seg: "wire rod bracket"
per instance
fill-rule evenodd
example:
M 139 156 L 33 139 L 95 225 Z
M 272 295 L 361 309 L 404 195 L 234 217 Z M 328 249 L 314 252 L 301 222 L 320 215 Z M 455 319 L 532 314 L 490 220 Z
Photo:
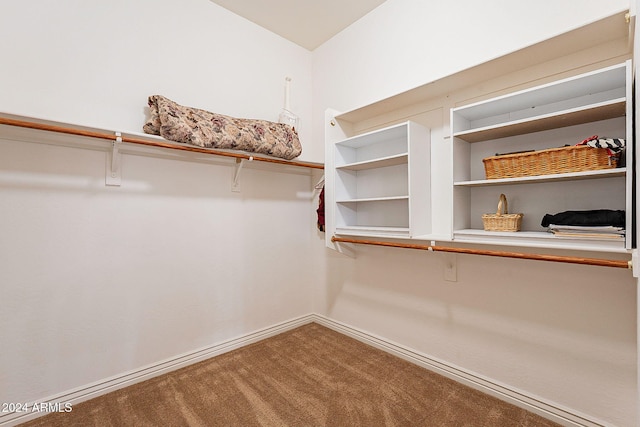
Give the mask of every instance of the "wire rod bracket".
M 110 186 L 120 186 L 122 177 L 121 156 L 119 149 L 123 141 L 120 132 L 115 132 L 115 138 L 112 144 L 111 156 L 107 155 L 106 160 L 107 161 L 105 179 L 105 185 Z

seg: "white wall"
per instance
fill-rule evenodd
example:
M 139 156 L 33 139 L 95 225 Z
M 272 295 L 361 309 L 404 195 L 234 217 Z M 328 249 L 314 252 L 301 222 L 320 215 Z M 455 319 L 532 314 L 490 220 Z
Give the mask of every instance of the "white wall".
M 312 312 L 311 294 L 304 287 L 315 279 L 312 246 L 319 246 L 309 170 L 245 166 L 240 179 L 241 193 L 231 193 L 232 163 L 221 160 L 208 164 L 124 154 L 122 187 L 104 187 L 105 152 L 22 142 L 25 132 L 5 127 L 0 136 L 0 402 L 32 402 L 264 328 Z M 4 2 L 0 7 L 0 111 L 141 133 L 147 96 L 159 92 L 181 103 L 237 116 L 276 119 L 282 105 L 284 76 L 293 77 L 292 107 L 302 115 L 304 145 L 310 134 L 311 53 L 205 0 L 88 1 L 84 0 Z M 26 131 L 28 138 L 52 138 L 48 134 Z
M 3 2 L 0 20 L 4 39 L 0 72 L 0 111 L 118 130 L 142 132 L 147 96 L 160 93 L 179 103 L 233 116 L 276 120 L 283 105 L 285 76 L 292 77 L 291 109 L 301 117 L 300 136 L 303 146 L 302 160 L 314 161 L 310 129 L 311 53 L 304 49 L 206 0 L 115 1 L 79 0 L 48 1 L 36 0 L 27 2 Z M 321 155 L 314 160 L 323 161 Z
M 316 312 L 409 347 L 529 395 L 592 420 L 619 426 L 632 426 L 637 424 L 637 390 L 636 281 L 628 271 L 603 268 L 459 255 L 457 259 L 458 282 L 443 281 L 444 261 L 442 255 L 417 251 L 358 246 L 355 260 L 326 250 L 327 285 L 316 291 Z M 627 0 L 609 1 L 524 2 L 494 1 L 425 2 L 417 0 L 389 0 L 368 15 L 314 51 L 314 135 L 324 134 L 324 109 L 350 110 L 429 82 L 628 8 Z M 447 151 L 436 153 L 431 165 L 447 165 Z M 435 200 L 433 205 L 447 207 L 448 200 Z M 449 130 L 437 128 L 435 133 L 446 136 Z

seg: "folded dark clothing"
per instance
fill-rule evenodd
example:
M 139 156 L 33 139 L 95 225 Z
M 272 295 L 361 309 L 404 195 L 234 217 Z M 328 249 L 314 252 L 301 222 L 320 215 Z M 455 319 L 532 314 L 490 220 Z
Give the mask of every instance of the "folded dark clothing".
M 555 214 L 545 214 L 540 225 L 547 228 L 550 224 L 563 225 L 586 226 L 604 226 L 625 227 L 625 210 L 613 210 L 602 209 L 598 210 L 572 211 L 567 211 Z

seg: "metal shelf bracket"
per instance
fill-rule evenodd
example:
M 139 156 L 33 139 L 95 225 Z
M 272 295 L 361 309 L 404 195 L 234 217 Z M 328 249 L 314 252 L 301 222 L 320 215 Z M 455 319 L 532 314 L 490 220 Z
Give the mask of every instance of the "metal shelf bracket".
M 231 191 L 234 192 L 240 192 L 240 184 L 239 180 L 242 169 L 247 159 L 236 158 L 236 161 L 234 171 L 232 186 Z M 249 156 L 248 161 L 253 161 L 253 156 Z
M 112 143 L 111 156 L 107 155 L 106 158 L 107 165 L 106 163 L 105 185 L 110 186 L 120 186 L 121 184 L 122 173 L 121 168 L 121 154 L 119 151 L 120 146 L 122 143 L 122 137 L 120 132 L 115 132 L 115 139 Z

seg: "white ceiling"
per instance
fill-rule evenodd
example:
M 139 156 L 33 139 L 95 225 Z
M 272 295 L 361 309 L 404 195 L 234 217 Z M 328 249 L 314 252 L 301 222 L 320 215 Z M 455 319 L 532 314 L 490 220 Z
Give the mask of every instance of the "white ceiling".
M 342 30 L 384 2 L 384 0 L 225 0 L 210 0 L 213 2 L 303 47 L 309 50 L 313 50 Z

